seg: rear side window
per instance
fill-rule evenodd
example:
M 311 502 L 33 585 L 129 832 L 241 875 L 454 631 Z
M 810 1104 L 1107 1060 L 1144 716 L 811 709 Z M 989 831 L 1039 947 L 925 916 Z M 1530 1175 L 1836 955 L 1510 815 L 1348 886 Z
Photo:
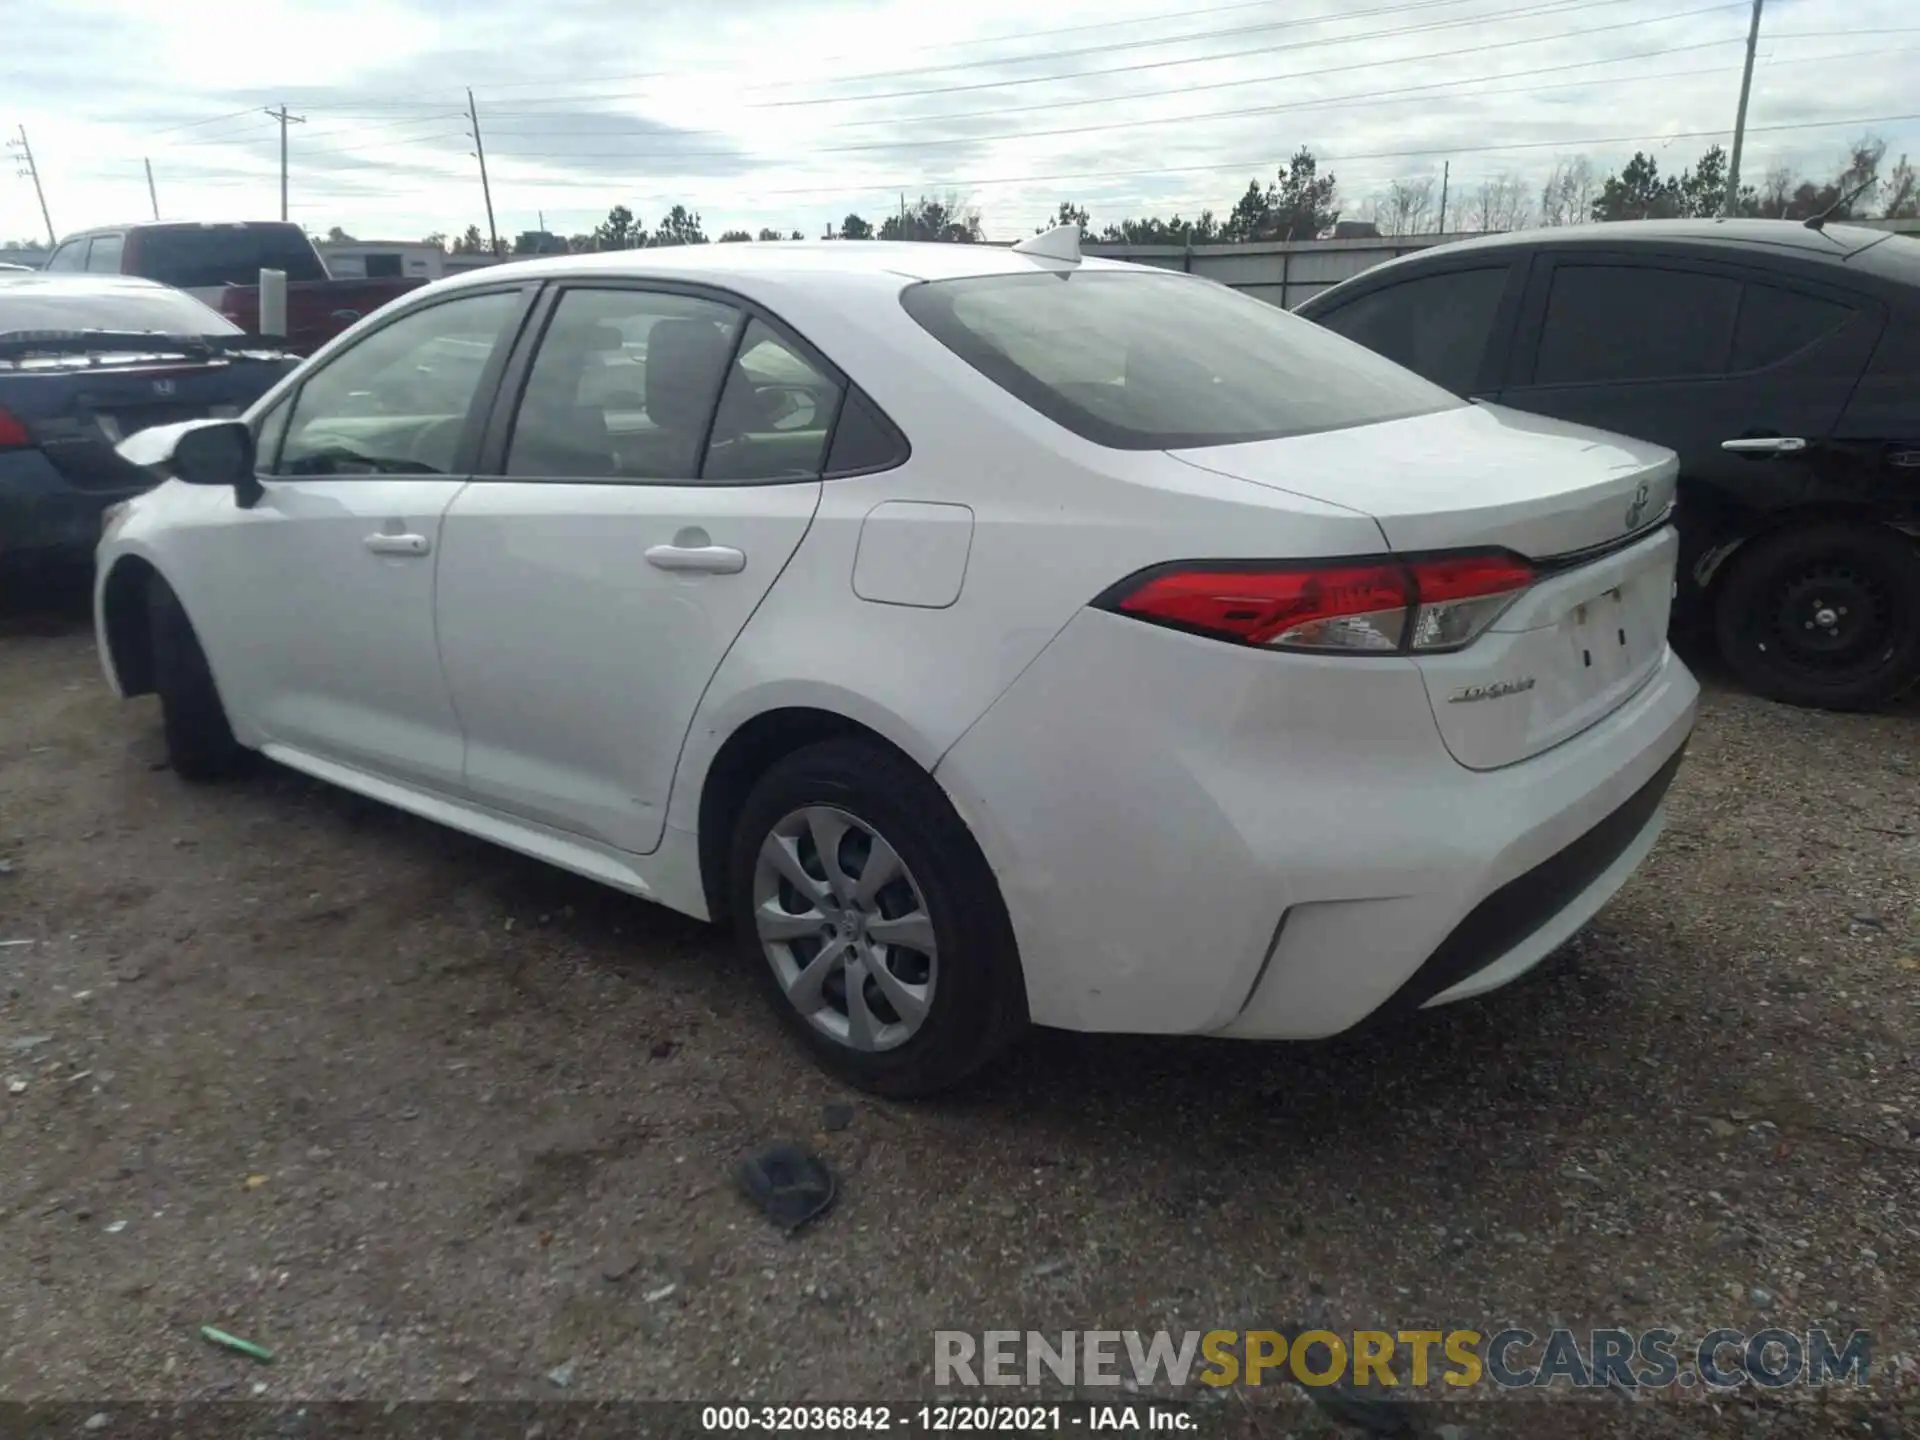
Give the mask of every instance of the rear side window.
M 831 450 L 827 458 L 826 473 L 834 476 L 874 472 L 898 466 L 908 458 L 909 450 L 906 440 L 881 411 L 857 388 L 846 396 L 834 430 Z
M 824 373 L 757 317 L 749 323 L 725 382 L 700 473 L 702 480 L 724 483 L 800 479 L 819 475 L 842 392 L 838 382 Z
M 1794 355 L 1837 331 L 1855 312 L 1839 302 L 1773 286 L 1749 283 L 1745 286 L 1734 336 L 1730 369 L 1736 373 L 1764 368 Z
M 1364 425 L 1457 407 L 1464 402 L 1401 367 L 1299 317 L 1218 285 L 1182 277 L 1080 269 L 920 283 L 903 291 L 903 306 L 931 335 L 981 373 L 1038 412 L 1085 439 L 1117 449 L 1189 448 L 1249 442 Z
M 1510 272 L 1509 265 L 1421 276 L 1365 294 L 1318 319 L 1326 328 L 1368 347 L 1457 395 L 1468 395 L 1475 388 Z
M 1594 383 L 1718 376 L 1727 370 L 1742 286 L 1738 280 L 1704 273 L 1644 267 L 1561 263 L 1556 265 L 1534 374 L 1534 384 Z
M 120 272 L 125 237 L 118 234 L 97 236 L 93 238 L 87 260 L 86 269 L 91 272 L 115 274 Z
M 299 227 L 291 224 L 263 223 L 248 225 L 168 225 L 141 227 L 137 230 L 135 274 L 181 288 L 209 288 L 231 284 L 255 285 L 262 269 L 284 270 L 290 283 L 327 279 L 313 247 Z
M 694 481 L 743 321 L 740 311 L 712 300 L 680 294 L 629 289 L 572 289 L 563 293 L 540 342 L 516 413 L 504 473 L 515 477 Z

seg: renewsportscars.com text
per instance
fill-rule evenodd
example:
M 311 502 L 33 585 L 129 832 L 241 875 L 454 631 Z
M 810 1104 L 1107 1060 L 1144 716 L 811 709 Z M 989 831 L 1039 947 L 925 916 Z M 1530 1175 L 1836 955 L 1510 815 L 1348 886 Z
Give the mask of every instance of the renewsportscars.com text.
M 1037 1386 L 1051 1381 L 1070 1386 L 1288 1384 L 1393 1388 L 1439 1383 L 1448 1387 L 1657 1389 L 1702 1386 L 1715 1389 L 1869 1383 L 1872 1343 L 1869 1332 L 1856 1330 L 1838 1339 L 1827 1331 L 1714 1329 L 1687 1343 L 1672 1329 L 1552 1329 L 1543 1336 L 1516 1327 L 1489 1334 L 1470 1329 L 1434 1330 L 1277 1331 L 935 1331 L 934 1376 L 937 1386 Z

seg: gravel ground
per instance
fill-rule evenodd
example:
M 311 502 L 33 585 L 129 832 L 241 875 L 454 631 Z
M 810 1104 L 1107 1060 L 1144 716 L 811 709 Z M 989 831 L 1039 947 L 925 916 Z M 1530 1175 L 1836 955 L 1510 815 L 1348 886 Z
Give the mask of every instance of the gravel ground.
M 1714 687 L 1654 859 L 1585 934 L 1517 987 L 1368 1038 L 1292 1046 L 1039 1035 L 963 1097 L 910 1107 L 879 1104 L 836 1087 L 799 1055 L 706 926 L 272 768 L 228 787 L 189 788 L 164 769 L 152 702 L 121 706 L 101 683 L 84 616 L 13 606 L 0 632 L 0 941 L 0 997 L 0 1397 L 49 1399 L 657 1397 L 794 1401 L 928 1395 L 935 1328 L 1140 1328 L 1590 1325 L 1872 1330 L 1877 1391 L 1911 1393 L 1920 1367 L 1920 705 L 1872 718 L 1793 712 Z M 791 1239 L 774 1231 L 731 1190 L 730 1168 L 756 1144 L 786 1137 L 812 1144 L 842 1176 L 837 1208 Z M 1719 1405 L 1562 1404 L 1542 1435 L 1660 1411 L 1663 1434 L 1783 1424 L 1793 1405 L 1747 1391 Z M 1237 1401 L 1259 1433 L 1338 1433 L 1326 1415 L 1267 1406 L 1271 1391 Z M 205 1322 L 275 1347 L 278 1363 L 256 1367 L 199 1339 Z M 1492 1404 L 1456 1435 L 1501 1427 Z M 824 1129 L 827 1106 L 851 1106 L 851 1124 Z

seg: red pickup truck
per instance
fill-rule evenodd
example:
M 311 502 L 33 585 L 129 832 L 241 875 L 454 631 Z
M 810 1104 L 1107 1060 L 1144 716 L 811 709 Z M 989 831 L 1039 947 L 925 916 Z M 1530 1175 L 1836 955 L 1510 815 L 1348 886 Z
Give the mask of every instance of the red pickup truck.
M 258 273 L 263 269 L 281 270 L 287 274 L 287 334 L 279 346 L 302 356 L 400 294 L 428 282 L 417 278 L 337 279 L 330 276 L 319 253 L 300 226 L 286 222 L 191 223 L 151 222 L 90 230 L 64 238 L 46 262 L 45 270 L 121 274 L 150 279 L 194 294 L 249 334 L 259 334 Z

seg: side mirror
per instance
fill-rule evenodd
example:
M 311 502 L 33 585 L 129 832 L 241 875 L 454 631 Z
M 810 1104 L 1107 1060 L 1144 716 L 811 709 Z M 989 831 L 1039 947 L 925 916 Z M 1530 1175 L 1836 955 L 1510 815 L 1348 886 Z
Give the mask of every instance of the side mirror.
M 206 420 L 157 427 L 134 434 L 118 447 L 122 458 L 164 477 L 176 478 L 187 484 L 232 488 L 241 506 L 250 507 L 262 494 L 255 475 L 255 447 L 251 429 L 239 420 Z

